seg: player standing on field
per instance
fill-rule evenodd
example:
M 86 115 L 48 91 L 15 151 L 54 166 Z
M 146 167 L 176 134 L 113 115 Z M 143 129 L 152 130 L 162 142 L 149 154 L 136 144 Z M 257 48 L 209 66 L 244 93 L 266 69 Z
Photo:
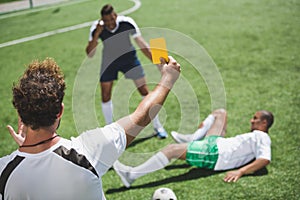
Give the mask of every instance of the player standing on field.
M 100 81 L 102 102 L 102 110 L 106 123 L 109 124 L 113 122 L 113 104 L 111 98 L 112 89 L 114 80 L 118 80 L 118 72 L 120 71 L 124 74 L 126 78 L 133 80 L 139 92 L 143 98 L 148 95 L 149 91 L 147 86 L 144 72 L 140 62 L 136 55 L 136 51 L 129 38 L 132 37 L 140 48 L 144 55 L 151 60 L 151 53 L 148 45 L 143 38 L 138 27 L 132 18 L 124 16 L 119 16 L 116 14 L 112 5 L 108 4 L 101 9 L 101 19 L 94 22 L 90 30 L 89 42 L 86 48 L 86 52 L 89 57 L 92 57 L 95 53 L 99 38 L 103 41 L 102 61 L 100 77 Z M 167 133 L 161 124 L 158 115 L 153 120 L 153 126 L 156 133 L 159 138 L 167 138 Z

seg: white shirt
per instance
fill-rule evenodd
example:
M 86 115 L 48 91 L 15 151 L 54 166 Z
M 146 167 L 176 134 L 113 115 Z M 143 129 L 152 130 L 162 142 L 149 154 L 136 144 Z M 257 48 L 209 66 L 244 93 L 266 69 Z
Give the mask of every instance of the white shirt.
M 4 199 L 14 199 L 47 200 L 70 199 L 74 200 L 91 199 L 105 199 L 102 189 L 102 183 L 101 178 L 124 151 L 126 146 L 126 136 L 123 128 L 116 123 L 114 123 L 103 128 L 99 128 L 85 132 L 79 136 L 70 140 L 61 138 L 58 143 L 53 146 L 49 149 L 40 153 L 32 154 L 21 152 L 17 150 L 11 154 L 0 159 L 0 166 L 1 178 L 3 178 L 3 170 L 8 167 L 8 163 L 17 157 L 22 159 L 17 166 L 14 167 L 6 182 L 4 192 Z M 0 196 L 2 199 L 2 193 Z
M 248 133 L 229 138 L 218 138 L 216 142 L 218 147 L 219 156 L 214 170 L 224 170 L 236 168 L 241 166 L 249 162 L 255 158 L 263 158 L 271 161 L 271 141 L 269 135 L 266 133 L 261 131 L 255 130 L 255 131 Z

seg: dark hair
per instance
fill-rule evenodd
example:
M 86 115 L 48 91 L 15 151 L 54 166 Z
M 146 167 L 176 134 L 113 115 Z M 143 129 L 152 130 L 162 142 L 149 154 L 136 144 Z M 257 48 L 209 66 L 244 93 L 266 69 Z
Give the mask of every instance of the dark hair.
M 272 125 L 274 121 L 274 117 L 272 113 L 268 111 L 264 110 L 262 110 L 260 111 L 262 115 L 261 114 L 261 119 L 264 120 L 268 121 L 267 122 L 267 129 L 269 129 Z
M 50 58 L 47 58 L 43 61 L 34 61 L 30 63 L 27 69 L 19 80 L 19 82 L 13 86 L 12 90 L 13 92 L 13 105 L 17 110 L 20 116 L 23 123 L 31 128 L 35 130 L 41 127 L 45 127 L 53 125 L 57 117 L 62 108 L 61 106 L 63 99 L 64 95 L 65 85 L 64 76 L 59 67 L 54 60 Z
M 112 5 L 110 4 L 106 4 L 106 5 L 102 7 L 101 12 L 100 11 L 101 16 L 108 15 L 114 12 L 114 9 Z

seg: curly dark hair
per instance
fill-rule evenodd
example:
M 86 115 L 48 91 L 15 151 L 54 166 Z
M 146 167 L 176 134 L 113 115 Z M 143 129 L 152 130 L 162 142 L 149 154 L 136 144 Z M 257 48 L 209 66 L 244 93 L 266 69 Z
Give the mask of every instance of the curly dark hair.
M 58 65 L 56 63 L 53 58 L 47 58 L 40 62 L 37 60 L 30 63 L 28 67 L 25 71 L 22 77 L 20 78 L 18 83 L 14 85 L 12 89 L 13 93 L 13 105 L 17 110 L 21 119 L 24 124 L 34 130 L 38 129 L 41 127 L 47 127 L 53 125 L 58 115 L 62 108 L 61 107 L 64 95 L 65 85 L 64 76 Z

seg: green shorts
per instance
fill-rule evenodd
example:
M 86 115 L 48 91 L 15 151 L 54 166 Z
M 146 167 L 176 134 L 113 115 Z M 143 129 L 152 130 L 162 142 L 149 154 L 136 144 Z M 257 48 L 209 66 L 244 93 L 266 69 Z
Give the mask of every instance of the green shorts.
M 214 169 L 216 163 L 218 158 L 218 150 L 217 146 L 216 141 L 220 136 L 213 135 L 211 136 L 205 137 L 203 140 L 190 142 L 188 145 L 187 150 L 186 157 L 186 161 L 189 165 L 196 166 L 202 168 Z

